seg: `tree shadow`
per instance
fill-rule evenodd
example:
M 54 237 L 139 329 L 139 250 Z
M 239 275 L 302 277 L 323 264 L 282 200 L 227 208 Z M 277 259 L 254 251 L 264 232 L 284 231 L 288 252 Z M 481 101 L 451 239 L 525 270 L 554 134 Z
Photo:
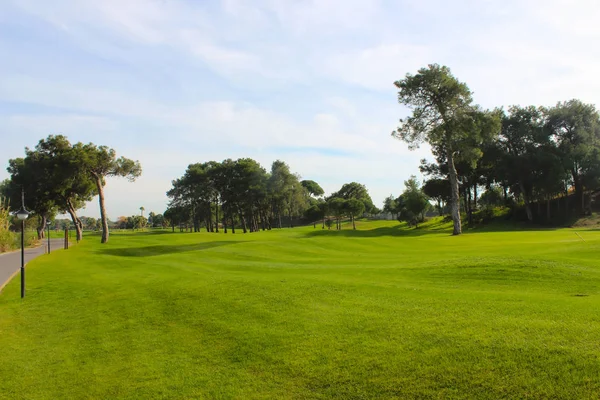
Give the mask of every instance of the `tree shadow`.
M 183 245 L 158 245 L 141 247 L 125 248 L 105 248 L 97 251 L 102 254 L 123 257 L 149 257 L 170 254 L 205 250 L 218 247 L 236 244 L 242 241 L 214 241 L 212 242 L 207 242 Z
M 424 228 L 408 229 L 404 224 L 392 227 L 382 227 L 373 229 L 363 230 L 359 229 L 355 230 L 351 229 L 333 230 L 321 229 L 305 233 L 310 237 L 333 236 L 356 237 L 370 237 L 393 236 L 398 237 L 402 236 L 406 237 L 410 237 L 444 233 L 449 235 L 453 232 L 446 228 L 437 228 L 428 227 Z
M 439 221 L 427 222 L 417 228 L 408 228 L 405 223 L 390 227 L 383 227 L 371 229 L 357 230 L 350 229 L 334 230 L 320 229 L 305 233 L 307 237 L 333 236 L 356 237 L 379 237 L 383 236 L 402 237 L 416 237 L 437 234 L 441 234 L 452 235 L 452 226 L 449 226 L 448 221 L 438 220 Z M 517 222 L 508 223 L 496 222 L 490 222 L 492 223 L 469 226 L 466 222 L 463 226 L 463 235 L 483 233 L 525 231 L 552 231 L 565 228 Z

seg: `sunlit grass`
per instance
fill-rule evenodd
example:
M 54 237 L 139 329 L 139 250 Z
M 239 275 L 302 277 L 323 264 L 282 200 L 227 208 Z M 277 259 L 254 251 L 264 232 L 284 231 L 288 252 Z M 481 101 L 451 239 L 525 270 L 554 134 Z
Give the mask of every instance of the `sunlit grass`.
M 29 264 L 26 300 L 19 300 L 17 281 L 10 283 L 0 297 L 0 398 L 389 398 L 596 398 L 600 390 L 600 313 L 600 231 L 573 229 L 468 233 L 456 238 L 448 234 L 449 224 L 437 219 L 414 231 L 393 221 L 358 221 L 358 231 L 299 228 L 249 234 L 169 233 L 112 234 L 110 243 L 100 246 L 98 237 L 89 237 L 68 251 L 56 251 Z

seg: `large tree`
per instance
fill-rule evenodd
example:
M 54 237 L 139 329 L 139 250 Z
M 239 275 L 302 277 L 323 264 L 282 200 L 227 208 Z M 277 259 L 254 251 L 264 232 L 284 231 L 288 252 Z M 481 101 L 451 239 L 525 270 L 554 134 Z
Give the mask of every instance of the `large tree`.
M 578 100 L 571 100 L 566 102 L 559 103 L 548 111 L 546 127 L 551 131 L 554 140 L 557 144 L 560 151 L 564 167 L 571 175 L 577 199 L 577 206 L 581 213 L 585 209 L 585 189 L 597 186 L 600 175 L 600 116 L 594 105 L 582 103 Z
M 433 64 L 419 70 L 415 75 L 407 74 L 405 78 L 394 83 L 399 90 L 398 101 L 412 110 L 412 115 L 401 120 L 398 128 L 391 135 L 408 143 L 411 149 L 416 148 L 423 142 L 429 143 L 435 152 L 443 153 L 446 160 L 451 190 L 451 212 L 454 223 L 453 235 L 459 235 L 462 231 L 460 212 L 459 179 L 455 163 L 456 158 L 472 160 L 482 154 L 477 154 L 477 150 L 482 142 L 484 134 L 496 129 L 498 118 L 488 113 L 479 111 L 472 103 L 472 95 L 467 85 L 452 75 L 449 67 Z
M 115 150 L 105 146 L 98 146 L 92 143 L 86 144 L 77 143 L 74 147 L 80 162 L 80 168 L 86 172 L 93 180 L 96 185 L 97 192 L 99 197 L 99 203 L 102 222 L 102 232 L 101 243 L 107 243 L 109 236 L 109 232 L 108 221 L 105 204 L 104 186 L 108 177 L 124 177 L 131 181 L 133 181 L 139 177 L 142 171 L 140 163 L 124 157 L 117 158 Z
M 56 212 L 63 213 L 69 213 L 76 230 L 77 240 L 81 240 L 83 225 L 77 214 L 77 210 L 83 207 L 96 194 L 94 182 L 81 170 L 79 160 L 72 146 L 66 137 L 61 135 L 51 135 L 44 139 L 40 140 L 34 149 L 26 148 L 26 157 L 22 159 L 11 160 L 9 168 L 12 177 L 11 182 L 15 196 L 19 196 L 22 187 L 27 193 L 26 198 L 28 207 L 40 217 L 40 224 L 37 234 L 42 235 L 46 220 Z

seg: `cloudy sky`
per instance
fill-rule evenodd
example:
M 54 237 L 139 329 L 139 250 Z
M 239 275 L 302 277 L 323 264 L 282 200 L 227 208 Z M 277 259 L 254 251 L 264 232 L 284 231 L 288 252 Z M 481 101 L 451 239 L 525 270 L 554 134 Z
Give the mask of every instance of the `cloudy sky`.
M 119 154 L 141 161 L 145 173 L 136 183 L 110 179 L 107 188 L 107 206 L 110 218 L 137 213 L 140 206 L 158 212 L 164 211 L 171 180 L 181 175 L 189 163 L 252 156 L 268 169 L 273 160 L 282 159 L 304 178 L 318 181 L 328 193 L 353 180 L 366 184 L 377 205 L 388 195 L 401 193 L 404 179 L 418 172 L 419 159 L 428 156 L 427 148 L 409 152 L 407 145 L 389 137 L 398 120 L 408 112 L 397 103 L 393 82 L 429 63 L 445 64 L 474 91 L 475 101 L 487 108 L 517 104 L 549 105 L 576 97 L 598 105 L 600 93 L 600 3 L 595 0 L 221 0 L 0 0 L 0 179 L 5 179 L 7 159 L 22 156 L 24 148 L 51 134 L 65 134 L 72 140 L 113 146 Z M 94 201 L 81 214 L 98 217 L 98 207 Z

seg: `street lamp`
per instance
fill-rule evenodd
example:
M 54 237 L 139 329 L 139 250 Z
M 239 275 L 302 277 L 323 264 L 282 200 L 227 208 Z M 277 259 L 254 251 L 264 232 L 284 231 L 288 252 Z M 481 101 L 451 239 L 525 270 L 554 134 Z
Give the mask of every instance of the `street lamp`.
M 48 221 L 47 224 L 47 232 L 48 240 L 48 253 L 49 255 L 51 250 L 50 243 L 50 229 L 51 221 Z
M 25 220 L 29 217 L 29 212 L 25 209 L 24 202 L 24 192 L 22 189 L 22 206 L 20 210 L 16 214 L 17 218 L 21 221 L 21 271 L 20 269 L 21 277 L 21 298 L 24 298 L 25 294 L 25 264 L 24 260 L 25 256 L 24 251 L 24 240 Z

